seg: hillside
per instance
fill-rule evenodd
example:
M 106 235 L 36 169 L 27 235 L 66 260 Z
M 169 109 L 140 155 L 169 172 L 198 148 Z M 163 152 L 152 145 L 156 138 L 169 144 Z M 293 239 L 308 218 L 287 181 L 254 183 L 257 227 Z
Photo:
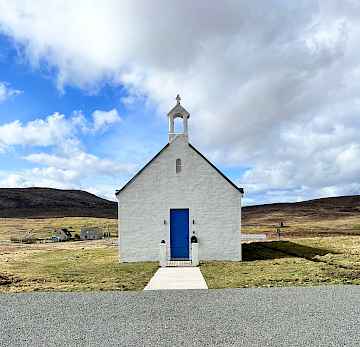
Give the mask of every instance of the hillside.
M 243 207 L 242 213 L 243 233 L 266 233 L 275 235 L 276 227 L 282 221 L 286 227 L 281 230 L 289 236 L 300 236 L 346 234 L 360 234 L 360 196 L 344 196 L 340 197 L 325 198 L 293 203 L 278 203 Z M 106 200 L 84 191 L 76 190 L 64 190 L 45 188 L 0 188 L 0 217 L 19 218 L 81 217 L 117 218 L 117 206 L 115 202 Z
M 0 188 L 0 217 L 17 218 L 39 218 L 62 217 L 88 217 L 111 218 L 116 218 L 117 214 L 117 206 L 116 202 L 106 200 L 84 191 L 78 190 L 63 190 L 48 188 Z
M 242 223 L 244 232 L 259 232 L 274 233 L 276 227 L 281 221 L 287 227 L 281 230 L 290 235 L 294 234 L 301 236 L 320 234 L 360 234 L 360 196 L 346 196 L 316 199 L 307 201 L 292 203 L 278 203 L 243 207 Z

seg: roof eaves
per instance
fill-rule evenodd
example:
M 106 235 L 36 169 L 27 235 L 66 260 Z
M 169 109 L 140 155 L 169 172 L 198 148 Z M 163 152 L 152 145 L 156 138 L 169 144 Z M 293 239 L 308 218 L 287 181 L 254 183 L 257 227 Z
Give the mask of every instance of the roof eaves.
M 121 189 L 117 190 L 116 190 L 115 194 L 116 196 L 134 181 L 156 158 L 169 146 L 169 143 L 167 143 L 148 163 L 131 178 Z M 239 187 L 233 182 L 223 173 L 210 161 L 199 151 L 192 145 L 189 142 L 189 146 L 197 153 L 215 169 L 219 174 L 235 188 L 242 194 L 244 194 L 244 189 L 240 187 Z
M 233 182 L 223 173 L 210 161 L 198 150 L 192 145 L 189 142 L 189 146 L 206 161 L 224 178 L 227 181 L 242 194 L 244 194 L 244 189 L 240 187 L 239 187 Z
M 158 157 L 169 145 L 169 143 L 167 143 L 150 161 L 141 169 L 120 189 L 118 190 L 116 190 L 115 194 L 116 196 L 128 186 L 138 177 L 141 173 L 142 172 Z

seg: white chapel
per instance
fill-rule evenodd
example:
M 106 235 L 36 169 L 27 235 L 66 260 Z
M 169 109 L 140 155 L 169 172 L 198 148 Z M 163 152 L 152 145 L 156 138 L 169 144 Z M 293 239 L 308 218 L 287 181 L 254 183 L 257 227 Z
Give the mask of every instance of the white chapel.
M 181 104 L 181 98 L 177 96 L 175 105 L 168 114 L 169 125 L 168 142 L 128 183 L 116 192 L 118 203 L 119 233 L 119 258 L 121 262 L 159 261 L 159 247 L 161 243 L 166 249 L 166 259 L 171 260 L 191 260 L 193 256 L 191 242 L 196 241 L 198 245 L 198 260 L 228 260 L 237 261 L 241 260 L 241 201 L 244 193 L 243 189 L 238 187 L 207 159 L 189 142 L 189 122 L 190 114 Z M 176 118 L 181 118 L 183 125 L 182 130 L 176 134 L 174 124 Z

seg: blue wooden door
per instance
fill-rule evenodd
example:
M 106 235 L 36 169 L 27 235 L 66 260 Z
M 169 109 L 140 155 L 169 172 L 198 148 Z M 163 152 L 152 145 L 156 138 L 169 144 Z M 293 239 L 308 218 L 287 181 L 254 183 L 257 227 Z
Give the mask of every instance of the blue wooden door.
M 170 209 L 170 249 L 171 259 L 189 259 L 189 209 Z

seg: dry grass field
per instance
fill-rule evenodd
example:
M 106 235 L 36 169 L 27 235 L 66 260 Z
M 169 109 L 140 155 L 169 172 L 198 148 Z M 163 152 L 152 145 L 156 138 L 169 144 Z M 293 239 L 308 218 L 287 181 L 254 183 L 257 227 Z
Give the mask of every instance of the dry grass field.
M 158 263 L 119 264 L 115 239 L 94 241 L 76 241 L 57 243 L 15 244 L 9 241 L 11 236 L 21 237 L 29 233 L 38 238 L 49 238 L 54 228 L 64 227 L 79 231 L 82 226 L 98 226 L 111 232 L 113 236 L 117 235 L 117 219 L 78 217 L 64 217 L 66 218 L 28 219 L 0 218 L 0 292 L 57 291 L 122 290 L 142 290 L 158 267 Z M 281 240 L 272 240 L 243 244 L 243 262 L 206 262 L 201 264 L 201 269 L 210 288 L 288 286 L 308 286 L 324 284 L 360 284 L 360 236 L 355 235 L 360 231 L 360 218 L 356 216 L 347 216 L 333 220 L 311 220 L 299 216 L 289 221 L 288 226 L 282 229 Z M 244 227 L 243 232 L 264 232 L 264 226 L 250 227 Z M 269 229 L 269 234 L 274 233 L 273 229 Z
M 319 220 L 302 217 L 285 218 L 279 214 L 278 219 L 280 221 L 285 220 L 285 227 L 280 229 L 283 236 L 294 238 L 300 237 L 333 236 L 354 235 L 352 236 L 360 235 L 360 216 L 349 216 L 343 217 L 333 220 L 325 219 L 327 220 Z M 271 238 L 276 238 L 276 231 L 278 224 L 273 223 L 260 222 L 257 224 L 245 224 L 242 228 L 242 233 L 265 233 Z
M 252 206 L 244 207 L 242 213 L 242 233 L 265 233 L 269 236 L 274 238 L 276 235 L 276 228 L 281 221 L 286 226 L 280 230 L 284 237 L 302 237 L 346 235 L 360 235 L 360 196 L 343 196 L 341 197 L 324 198 L 294 203 L 282 203 Z
M 347 236 L 346 237 L 304 238 L 289 239 L 277 241 L 254 242 L 243 245 L 243 262 L 207 262 L 201 265 L 201 269 L 209 288 L 265 287 L 282 286 L 309 286 L 329 284 L 360 284 L 360 236 Z
M 48 244 L 14 244 L 6 242 L 0 243 L 0 292 L 57 291 L 123 290 L 142 290 L 158 267 L 158 263 L 151 262 L 130 264 L 119 264 L 115 239 L 108 240 L 68 242 Z M 262 287 L 285 286 L 308 286 L 330 284 L 360 284 L 360 236 L 347 236 L 345 237 L 308 238 L 289 239 L 277 241 L 254 242 L 243 245 L 243 262 L 206 262 L 201 264 L 201 270 L 210 288 Z
M 30 233 L 31 234 L 38 238 L 48 238 L 53 234 L 54 229 L 62 227 L 70 229 L 79 232 L 81 227 L 97 226 L 102 228 L 105 231 L 111 232 L 111 236 L 117 237 L 117 219 L 116 219 L 85 217 L 65 217 L 63 218 L 0 218 L 0 240 L 10 240 L 10 237 L 22 237 Z
M 118 264 L 118 252 L 116 244 L 117 238 L 117 219 L 82 217 L 66 217 L 64 218 L 46 218 L 34 219 L 0 218 L 0 292 L 53 291 L 124 290 L 142 290 L 158 267 L 156 263 Z M 102 227 L 102 231 L 111 231 L 112 239 L 93 241 L 73 241 L 54 243 L 19 244 L 10 242 L 10 237 L 22 237 L 29 234 L 36 238 L 44 239 L 51 236 L 55 228 L 64 227 L 79 232 L 81 227 L 95 226 Z
M 99 240 L 97 241 L 87 241 L 67 242 L 48 244 L 33 244 L 27 245 L 7 243 L 0 244 L 0 292 L 58 291 L 88 291 L 111 290 L 142 290 L 159 266 L 155 263 L 119 264 L 117 248 L 114 240 Z

